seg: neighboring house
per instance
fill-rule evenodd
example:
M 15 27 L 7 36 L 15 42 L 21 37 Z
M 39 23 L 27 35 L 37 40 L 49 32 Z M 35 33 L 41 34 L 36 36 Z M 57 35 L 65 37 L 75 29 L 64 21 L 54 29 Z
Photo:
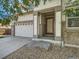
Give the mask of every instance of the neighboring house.
M 16 21 L 15 30 L 15 36 L 31 37 L 37 37 L 35 38 L 44 37 L 54 37 L 55 40 L 59 40 L 59 41 L 63 39 L 64 39 L 65 43 L 79 44 L 78 41 L 79 43 L 79 38 L 78 40 L 79 36 L 79 28 L 78 30 L 79 26 L 75 27 L 77 26 L 73 24 L 75 26 L 73 27 L 72 28 L 71 23 L 69 26 L 69 22 L 70 23 L 72 22 L 67 19 L 66 18 L 63 14 L 61 17 L 62 12 L 61 7 L 61 0 L 52 0 L 47 2 L 46 2 L 45 6 L 42 1 L 39 6 L 34 8 L 33 11 L 31 11 L 27 13 L 26 12 L 23 16 L 19 16 L 18 19 L 17 23 Z M 79 20 L 79 17 L 78 18 Z M 79 24 L 79 21 L 78 22 Z
M 0 35 L 11 35 L 11 27 L 9 26 L 2 26 L 0 23 Z

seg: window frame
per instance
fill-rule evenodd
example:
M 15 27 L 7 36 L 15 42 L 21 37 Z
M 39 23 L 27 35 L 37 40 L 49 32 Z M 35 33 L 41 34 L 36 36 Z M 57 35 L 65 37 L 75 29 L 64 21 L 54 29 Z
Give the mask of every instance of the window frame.
M 68 21 L 69 19 L 74 19 L 74 20 L 79 18 L 79 15 L 78 16 L 76 15 L 76 16 L 67 16 L 65 18 L 66 19 L 66 27 L 67 29 L 73 29 L 73 30 L 76 29 L 76 30 L 79 30 L 79 27 L 77 27 L 75 26 L 75 27 L 71 26 L 71 27 L 69 26 Z M 65 4 L 65 9 L 67 9 L 67 8 L 76 8 L 77 9 L 78 8 L 79 9 L 79 5 L 72 5 L 72 2 L 70 2 L 69 4 Z M 74 18 L 76 18 L 74 19 Z
M 71 19 L 75 18 L 79 18 L 79 16 L 75 17 L 66 17 L 66 25 L 67 29 L 78 29 L 79 31 L 79 27 L 74 26 L 76 27 L 69 27 L 68 24 L 68 20 Z

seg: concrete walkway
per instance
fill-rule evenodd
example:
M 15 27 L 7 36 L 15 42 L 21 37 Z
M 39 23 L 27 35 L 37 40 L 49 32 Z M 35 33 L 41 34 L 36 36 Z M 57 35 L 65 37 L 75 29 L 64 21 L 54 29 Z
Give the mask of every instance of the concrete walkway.
M 29 41 L 30 43 L 32 39 L 30 38 L 25 38 L 17 37 L 13 38 L 9 37 L 5 37 L 7 38 L 0 39 L 0 59 L 1 59 L 6 56 L 20 48 L 25 45 L 29 43 Z

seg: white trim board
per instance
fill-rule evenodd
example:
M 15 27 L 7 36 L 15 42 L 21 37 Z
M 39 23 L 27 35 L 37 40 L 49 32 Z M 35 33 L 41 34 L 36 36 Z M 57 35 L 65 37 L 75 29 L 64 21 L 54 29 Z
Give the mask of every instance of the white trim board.
M 63 44 L 67 47 L 78 48 L 79 48 L 79 45 L 69 44 Z

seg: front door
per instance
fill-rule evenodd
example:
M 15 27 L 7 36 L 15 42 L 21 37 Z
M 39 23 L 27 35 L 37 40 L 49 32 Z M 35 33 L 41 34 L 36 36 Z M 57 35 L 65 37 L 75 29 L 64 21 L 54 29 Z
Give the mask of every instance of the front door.
M 53 35 L 54 33 L 54 19 L 53 18 L 49 18 L 47 19 L 46 20 L 46 34 Z

